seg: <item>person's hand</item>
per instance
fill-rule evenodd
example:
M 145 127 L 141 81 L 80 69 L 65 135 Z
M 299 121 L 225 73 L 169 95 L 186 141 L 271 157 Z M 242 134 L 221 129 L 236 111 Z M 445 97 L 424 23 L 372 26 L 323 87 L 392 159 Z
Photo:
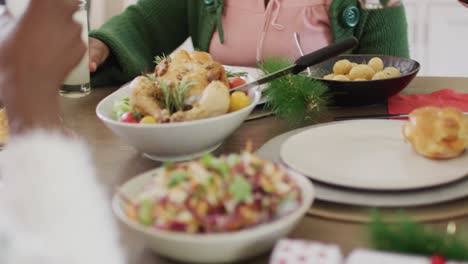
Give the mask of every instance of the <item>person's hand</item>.
M 82 27 L 73 20 L 73 14 L 78 10 L 79 0 L 31 0 L 29 6 L 22 17 L 14 19 L 7 14 L 0 16 L 0 98 L 7 110 L 11 133 L 12 135 L 31 128 L 41 128 L 60 127 L 58 91 L 69 72 L 80 62 L 86 51 L 86 47 L 81 38 Z
M 94 38 L 89 38 L 89 45 L 90 63 L 89 68 L 90 72 L 95 72 L 101 64 L 105 62 L 105 61 L 108 57 L 110 52 L 108 47 L 106 44 L 99 40 Z

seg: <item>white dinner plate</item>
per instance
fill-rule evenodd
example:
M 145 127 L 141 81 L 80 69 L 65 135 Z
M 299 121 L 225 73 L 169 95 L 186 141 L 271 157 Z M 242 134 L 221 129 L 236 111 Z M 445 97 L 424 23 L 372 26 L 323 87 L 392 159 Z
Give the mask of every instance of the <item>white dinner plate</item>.
M 466 176 L 468 172 L 468 155 L 465 154 L 455 159 L 438 161 L 425 158 L 417 154 L 412 148 L 411 144 L 404 142 L 401 132 L 404 121 L 388 120 L 354 120 L 329 124 L 309 129 L 289 138 L 282 146 L 280 156 L 283 162 L 291 168 L 317 181 L 337 186 L 370 190 L 391 191 L 399 191 L 432 187 L 453 182 Z
M 358 206 L 383 207 L 409 207 L 431 205 L 460 199 L 468 196 L 468 180 L 466 177 L 453 183 L 430 188 L 415 190 L 407 190 L 387 192 L 347 188 L 340 187 L 313 181 L 316 193 L 316 199 L 318 200 L 342 204 Z M 280 155 L 281 146 L 289 138 L 311 128 L 330 124 L 319 124 L 294 130 L 293 130 L 275 137 L 270 140 L 257 150 L 256 154 L 263 159 L 270 160 L 276 162 L 281 162 Z

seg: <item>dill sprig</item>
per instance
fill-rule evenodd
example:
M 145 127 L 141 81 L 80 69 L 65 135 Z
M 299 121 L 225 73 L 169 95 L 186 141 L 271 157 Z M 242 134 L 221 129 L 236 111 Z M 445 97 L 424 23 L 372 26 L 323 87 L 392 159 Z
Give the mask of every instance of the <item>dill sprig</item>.
M 447 259 L 456 260 L 468 260 L 468 241 L 462 238 L 460 233 L 452 234 L 441 232 L 437 232 L 423 225 L 410 220 L 408 217 L 400 216 L 400 220 L 394 224 L 385 223 L 379 214 L 374 211 L 372 223 L 369 226 L 371 242 L 375 248 L 380 250 L 427 256 L 440 255 Z
M 156 56 L 155 55 L 154 62 L 156 65 L 161 63 L 163 60 L 167 60 L 170 64 L 171 60 L 170 56 L 168 56 L 164 54 Z
M 327 93 L 328 89 L 326 85 L 319 81 L 300 74 L 298 75 L 287 75 L 269 83 L 265 92 L 267 99 L 267 106 L 270 107 L 273 113 L 278 116 L 288 120 L 294 125 L 300 124 L 308 121 L 312 121 L 321 112 L 325 110 L 328 103 L 329 96 Z M 275 72 L 291 65 L 293 63 L 288 60 L 275 58 L 271 58 L 264 61 L 259 67 L 265 75 Z
M 236 72 L 226 71 L 226 75 L 228 78 L 241 77 L 247 77 L 248 75 L 248 73 L 246 72 Z

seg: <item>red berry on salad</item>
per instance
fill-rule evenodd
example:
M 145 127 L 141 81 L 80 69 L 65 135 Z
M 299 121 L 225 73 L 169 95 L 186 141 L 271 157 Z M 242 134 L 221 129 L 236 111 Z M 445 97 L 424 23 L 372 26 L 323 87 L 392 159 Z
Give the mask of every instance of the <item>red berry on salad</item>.
M 230 89 L 232 89 L 239 86 L 243 85 L 247 82 L 245 80 L 240 77 L 235 77 L 234 79 L 230 80 L 229 85 L 230 85 Z
M 137 123 L 139 122 L 138 118 L 135 114 L 131 112 L 127 112 L 122 115 L 120 119 L 121 122 L 130 123 Z

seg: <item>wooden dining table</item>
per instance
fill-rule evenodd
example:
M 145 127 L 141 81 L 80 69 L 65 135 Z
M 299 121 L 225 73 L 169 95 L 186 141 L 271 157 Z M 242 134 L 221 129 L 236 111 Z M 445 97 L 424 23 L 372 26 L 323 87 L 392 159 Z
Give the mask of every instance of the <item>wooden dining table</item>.
M 64 123 L 84 138 L 89 144 L 93 153 L 98 178 L 108 193 L 109 203 L 116 188 L 134 176 L 161 165 L 160 163 L 145 158 L 134 148 L 123 141 L 109 130 L 97 117 L 95 113 L 96 104 L 119 87 L 95 88 L 90 95 L 79 99 L 61 98 Z M 355 248 L 370 246 L 368 239 L 365 225 L 326 219 L 307 215 L 289 236 L 293 238 L 312 240 L 335 244 L 341 247 L 345 255 Z M 269 116 L 245 122 L 229 137 L 216 152 L 216 154 L 238 152 L 244 148 L 247 140 L 251 140 L 255 150 L 276 136 L 296 128 L 279 118 L 273 116 Z M 143 243 L 134 232 L 121 225 L 121 234 L 122 243 L 128 255 L 130 264 L 177 263 L 158 256 L 145 248 Z M 417 77 L 402 93 L 429 93 L 439 89 L 450 88 L 462 92 L 468 92 L 468 78 L 430 77 Z M 315 120 L 303 126 L 332 121 L 337 118 L 364 115 L 387 114 L 386 104 L 377 104 L 368 106 L 344 108 L 329 108 Z M 449 220 L 461 227 L 468 227 L 468 216 L 457 219 L 451 219 L 429 224 L 438 230 L 446 227 Z M 269 253 L 254 259 L 241 262 L 243 263 L 268 263 Z

